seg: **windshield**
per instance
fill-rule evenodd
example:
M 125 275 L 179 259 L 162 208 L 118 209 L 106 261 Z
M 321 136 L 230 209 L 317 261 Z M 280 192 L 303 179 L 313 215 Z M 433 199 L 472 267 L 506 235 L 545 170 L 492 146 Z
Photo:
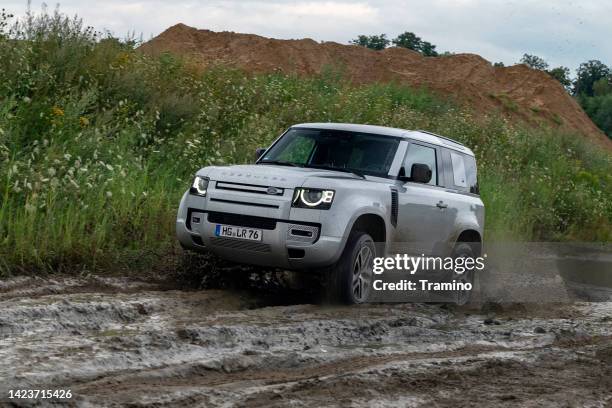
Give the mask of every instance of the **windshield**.
M 342 171 L 350 171 L 360 174 L 365 174 L 382 177 L 387 177 L 392 162 L 399 142 L 399 138 L 365 133 L 320 129 L 305 129 L 295 128 L 290 130 L 259 160 L 258 164 L 273 163 L 277 164 L 294 165 L 302 167 L 323 168 Z

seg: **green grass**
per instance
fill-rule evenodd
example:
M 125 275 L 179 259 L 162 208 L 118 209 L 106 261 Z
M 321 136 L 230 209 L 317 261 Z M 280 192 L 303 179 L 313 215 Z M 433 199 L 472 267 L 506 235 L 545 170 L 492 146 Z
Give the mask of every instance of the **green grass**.
M 496 117 L 478 121 L 472 114 L 426 92 L 395 84 L 352 85 L 334 68 L 310 79 L 278 74 L 252 76 L 240 71 L 219 67 L 200 74 L 182 61 L 167 55 L 155 59 L 136 52 L 132 43 L 100 37 L 76 21 L 57 15 L 31 17 L 12 29 L 0 23 L 0 269 L 0 273 L 112 270 L 119 268 L 136 270 L 175 256 L 174 219 L 178 201 L 198 168 L 208 165 L 250 162 L 256 147 L 267 145 L 292 123 L 315 121 L 355 122 L 416 129 L 425 129 L 453 137 L 473 148 L 478 158 L 482 196 L 487 208 L 486 239 L 555 240 L 612 240 L 612 157 L 585 142 L 582 137 L 549 130 L 521 128 Z

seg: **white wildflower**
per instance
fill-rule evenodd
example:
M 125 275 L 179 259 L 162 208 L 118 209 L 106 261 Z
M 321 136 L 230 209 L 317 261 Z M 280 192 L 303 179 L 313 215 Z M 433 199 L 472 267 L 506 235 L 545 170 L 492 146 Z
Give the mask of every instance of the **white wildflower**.
M 28 203 L 26 203 L 25 208 L 26 212 L 30 213 L 34 213 L 36 210 L 36 206 L 32 204 Z
M 107 191 L 106 194 L 107 197 L 110 198 L 112 197 L 112 193 L 111 191 Z

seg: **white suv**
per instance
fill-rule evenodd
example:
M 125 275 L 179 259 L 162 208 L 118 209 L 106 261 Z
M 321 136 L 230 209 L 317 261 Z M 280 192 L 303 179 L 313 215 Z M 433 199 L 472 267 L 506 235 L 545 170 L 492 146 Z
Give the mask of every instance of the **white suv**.
M 200 251 L 211 251 L 221 257 L 235 262 L 302 271 L 331 270 L 331 285 L 337 297 L 344 302 L 359 303 L 367 300 L 372 280 L 373 257 L 389 254 L 395 244 L 410 243 L 417 253 L 476 257 L 480 254 L 484 224 L 484 206 L 479 196 L 474 155 L 470 149 L 455 141 L 432 133 L 366 125 L 327 123 L 306 123 L 292 126 L 267 149 L 258 149 L 256 163 L 251 165 L 209 166 L 198 171 L 191 187 L 183 196 L 179 207 L 176 225 L 177 238 L 185 249 Z M 474 275 L 466 274 L 461 279 L 472 280 Z

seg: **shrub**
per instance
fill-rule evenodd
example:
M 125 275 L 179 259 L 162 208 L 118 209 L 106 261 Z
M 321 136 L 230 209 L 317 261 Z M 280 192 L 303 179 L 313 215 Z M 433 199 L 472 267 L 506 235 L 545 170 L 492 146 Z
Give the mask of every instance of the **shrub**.
M 578 136 L 559 134 L 555 131 L 518 128 L 494 116 L 485 122 L 424 90 L 416 90 L 397 84 L 352 85 L 333 67 L 312 78 L 275 74 L 251 76 L 239 70 L 217 67 L 198 75 L 179 59 L 166 55 L 156 58 L 143 55 L 128 42 L 102 37 L 75 20 L 57 14 L 31 17 L 10 30 L 0 22 L 0 257 L 0 268 L 4 273 L 67 270 L 73 271 L 117 268 L 126 259 L 141 259 L 144 266 L 175 253 L 174 222 L 177 204 L 196 170 L 204 165 L 249 162 L 256 147 L 267 145 L 292 123 L 315 121 L 355 122 L 428 130 L 453 137 L 473 148 L 478 158 L 483 199 L 487 207 L 486 235 L 494 239 L 612 239 L 612 167 L 609 154 L 598 151 Z

